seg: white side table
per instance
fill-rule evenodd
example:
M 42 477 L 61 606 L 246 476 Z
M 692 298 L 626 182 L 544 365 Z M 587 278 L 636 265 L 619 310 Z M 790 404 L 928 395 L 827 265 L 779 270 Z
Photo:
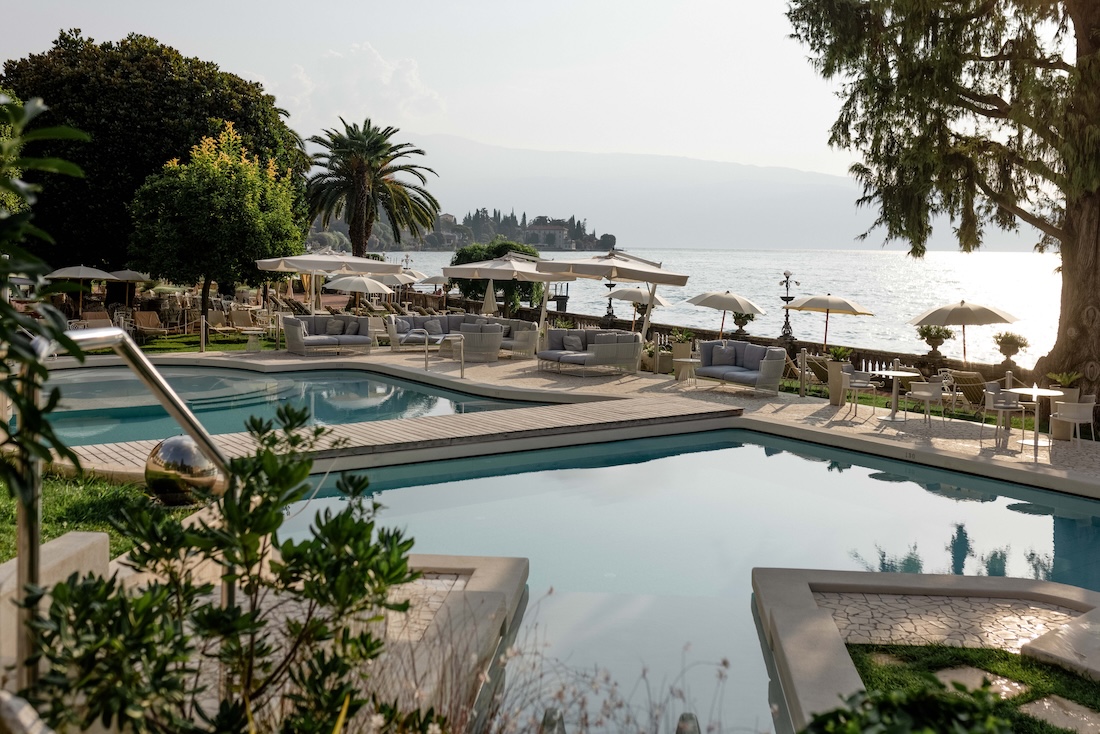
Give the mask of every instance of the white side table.
M 259 337 L 265 333 L 265 330 L 260 328 L 249 328 L 241 330 L 241 333 L 247 335 L 246 352 L 260 352 L 260 344 Z
M 681 358 L 672 360 L 675 366 L 677 364 L 681 365 L 678 380 L 682 382 L 690 381 L 693 387 L 697 387 L 697 380 L 695 372 L 696 366 L 701 364 L 701 359 L 693 358 Z

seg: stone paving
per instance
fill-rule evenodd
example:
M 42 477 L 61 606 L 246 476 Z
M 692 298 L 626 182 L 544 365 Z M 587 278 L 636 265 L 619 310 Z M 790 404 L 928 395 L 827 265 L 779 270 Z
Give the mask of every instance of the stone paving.
M 814 598 L 819 606 L 830 610 L 846 643 L 879 644 L 916 644 L 939 643 L 951 646 L 995 648 L 1016 652 L 1026 643 L 1078 616 L 1079 612 L 1051 604 L 1005 599 L 970 597 L 814 592 Z
M 390 601 L 397 602 L 407 600 L 411 603 L 408 612 L 404 613 L 386 610 L 386 639 L 416 642 L 422 638 L 438 611 L 443 605 L 450 593 L 464 590 L 468 579 L 468 575 L 435 573 L 424 573 L 420 579 L 391 590 L 389 597 Z

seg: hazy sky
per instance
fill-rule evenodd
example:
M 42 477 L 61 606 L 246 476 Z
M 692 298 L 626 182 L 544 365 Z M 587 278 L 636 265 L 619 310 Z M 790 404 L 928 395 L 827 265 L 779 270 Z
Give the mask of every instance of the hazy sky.
M 61 29 L 78 28 L 97 41 L 119 40 L 131 31 L 152 36 L 185 54 L 216 62 L 222 69 L 261 83 L 290 114 L 290 125 L 305 137 L 338 124 L 338 118 L 398 126 L 412 143 L 417 133 L 447 133 L 502 146 L 549 150 L 662 154 L 845 175 L 853 155 L 827 147 L 827 132 L 839 104 L 830 86 L 810 69 L 805 50 L 792 40 L 781 0 L 648 0 L 454 1 L 436 0 L 289 2 L 118 0 L 37 0 L 12 4 L 0 29 L 0 58 L 19 58 L 49 49 Z

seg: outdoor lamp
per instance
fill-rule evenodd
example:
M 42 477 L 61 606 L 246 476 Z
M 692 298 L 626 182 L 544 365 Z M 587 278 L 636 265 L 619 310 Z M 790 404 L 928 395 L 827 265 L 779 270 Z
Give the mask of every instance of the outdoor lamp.
M 785 287 L 785 295 L 780 297 L 785 304 L 789 304 L 795 298 L 790 295 L 790 290 L 791 284 L 800 285 L 799 281 L 792 281 L 791 277 L 794 274 L 788 270 L 783 271 L 784 279 L 779 282 L 780 285 Z M 785 317 L 783 326 L 781 332 L 781 339 L 794 340 L 793 333 L 789 320 L 789 310 L 785 310 Z

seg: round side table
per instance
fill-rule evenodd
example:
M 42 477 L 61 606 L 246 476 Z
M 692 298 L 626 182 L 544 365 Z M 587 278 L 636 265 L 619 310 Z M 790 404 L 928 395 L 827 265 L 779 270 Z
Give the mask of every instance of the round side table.
M 674 365 L 678 364 L 682 366 L 679 375 L 678 380 L 682 382 L 690 381 L 693 387 L 697 387 L 697 380 L 695 372 L 696 366 L 701 364 L 701 359 L 693 358 L 682 358 L 673 360 Z

